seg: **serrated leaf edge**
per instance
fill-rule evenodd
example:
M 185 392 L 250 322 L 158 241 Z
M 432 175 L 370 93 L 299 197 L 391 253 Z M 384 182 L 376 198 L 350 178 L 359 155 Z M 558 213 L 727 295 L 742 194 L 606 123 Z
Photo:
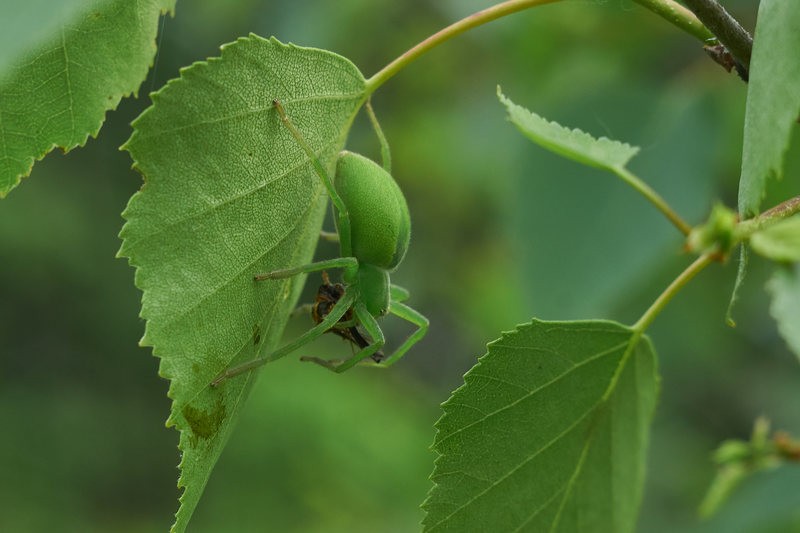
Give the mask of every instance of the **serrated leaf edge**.
M 90 138 L 96 140 L 106 121 L 108 113 L 116 110 L 122 100 L 131 97 L 138 98 L 140 88 L 154 64 L 158 45 L 157 34 L 152 42 L 153 48 L 153 54 L 148 65 L 143 78 L 133 90 L 116 94 L 110 99 L 105 100 L 105 110 L 95 129 L 87 131 L 81 140 L 68 146 L 62 146 L 54 142 L 37 154 L 26 156 L 27 168 L 10 179 L 8 188 L 0 191 L 0 200 L 4 199 L 30 175 L 36 163 L 43 160 L 47 155 L 56 149 L 61 149 L 65 155 L 75 149 L 85 147 Z M 175 11 L 175 3 L 173 0 L 172 7 L 159 8 L 159 17 L 169 14 L 174 17 Z
M 213 68 L 213 64 L 224 60 L 225 51 L 232 46 L 238 44 L 249 44 L 255 42 L 267 42 L 284 50 L 312 50 L 333 55 L 346 60 L 348 59 L 326 50 L 310 47 L 303 47 L 290 43 L 283 43 L 273 36 L 267 39 L 251 32 L 247 37 L 240 37 L 233 41 L 220 46 L 220 55 L 208 58 L 203 61 L 197 61 L 179 70 L 179 76 L 170 80 L 158 90 L 150 94 L 152 104 L 132 122 L 133 132 L 130 137 L 118 150 L 130 152 L 129 146 L 140 133 L 136 126 L 147 115 L 153 112 L 160 101 L 162 94 L 173 86 L 186 82 L 185 74 Z M 182 522 L 184 527 L 190 518 L 181 516 L 186 512 L 185 501 L 187 494 L 187 484 L 184 477 L 186 457 L 183 438 L 189 428 L 181 427 L 175 419 L 176 403 L 173 386 L 175 377 L 165 370 L 163 354 L 148 338 L 148 326 L 151 320 L 142 313 L 142 306 L 138 316 L 145 321 L 145 331 L 139 342 L 140 347 L 152 347 L 152 356 L 159 359 L 158 375 L 170 382 L 166 397 L 171 400 L 170 413 L 165 423 L 166 428 L 174 427 L 179 433 L 178 449 L 181 457 L 177 466 L 179 473 L 177 487 L 182 490 L 178 498 L 179 506 L 174 515 L 175 521 L 170 530 L 174 533 Z M 142 184 L 140 188 L 129 200 L 128 204 L 121 215 L 126 221 L 117 236 L 123 241 L 116 254 L 117 258 L 126 259 L 129 265 L 134 268 L 134 284 L 141 292 L 144 301 L 146 289 L 142 287 L 141 275 L 142 267 L 135 259 L 128 256 L 129 241 L 126 237 L 126 229 L 128 225 L 128 208 L 146 189 L 149 180 L 133 157 L 131 168 L 141 176 Z M 240 390 L 234 406 L 238 405 L 250 385 L 245 384 Z M 253 372 L 245 378 L 248 382 L 256 378 L 259 373 Z M 366 99 L 365 95 L 352 116 L 355 116 Z M 209 478 L 207 476 L 203 486 L 196 489 L 202 493 Z M 348 128 L 344 128 L 342 137 L 346 137 Z M 341 138 L 337 142 L 342 145 L 345 139 Z M 324 189 L 320 183 L 320 190 Z
M 548 119 L 514 102 L 503 93 L 501 88 L 498 84 L 497 89 L 498 99 L 506 108 L 509 115 L 508 120 L 514 124 L 526 137 L 530 132 L 525 131 L 510 117 L 512 108 L 527 114 L 549 127 L 563 131 L 569 136 L 586 141 L 596 146 L 614 146 L 614 149 L 621 149 L 629 153 L 623 164 L 613 165 L 589 157 L 582 153 L 573 151 L 571 147 L 564 147 L 544 136 L 533 133 L 537 139 L 536 143 L 548 150 L 588 166 L 605 169 L 616 173 L 625 168 L 630 160 L 638 154 L 640 147 L 604 136 L 596 137 L 589 133 L 578 128 L 572 128 L 563 125 L 553 120 Z M 564 154 L 567 150 L 571 154 Z
M 429 477 L 432 484 L 424 501 L 420 504 L 420 508 L 426 513 L 421 524 L 426 531 L 427 507 L 432 498 L 438 484 L 433 478 L 443 456 L 436 448 L 441 441 L 440 436 L 441 431 L 440 425 L 448 413 L 446 409 L 457 393 L 468 386 L 467 379 L 473 372 L 479 369 L 484 359 L 490 355 L 492 347 L 502 342 L 510 336 L 520 333 L 521 329 L 536 324 L 558 323 L 559 325 L 584 324 L 588 320 L 557 321 L 553 322 L 533 318 L 531 321 L 517 325 L 511 330 L 502 332 L 500 337 L 487 343 L 487 350 L 463 376 L 464 381 L 460 386 L 450 393 L 448 399 L 441 403 L 443 413 L 434 424 L 435 433 L 433 442 L 428 449 L 438 455 L 434 460 L 434 467 Z M 588 321 L 599 325 L 605 323 L 631 331 L 631 337 L 605 392 L 596 406 L 588 412 L 586 417 L 597 411 L 598 406 L 605 403 L 614 391 L 618 380 L 639 343 L 643 341 L 650 346 L 651 351 L 656 354 L 649 337 L 625 325 L 609 320 L 596 319 Z M 567 485 L 572 486 L 573 478 L 578 475 L 582 467 L 583 459 L 592 439 L 589 439 L 581 455 L 580 462 Z M 656 370 L 656 386 L 660 388 L 660 379 Z M 562 502 L 556 519 L 557 521 L 566 498 Z

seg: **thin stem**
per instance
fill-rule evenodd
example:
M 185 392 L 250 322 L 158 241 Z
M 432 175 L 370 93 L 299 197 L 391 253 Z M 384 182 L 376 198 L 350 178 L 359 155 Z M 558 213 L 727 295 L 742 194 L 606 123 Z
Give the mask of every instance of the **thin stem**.
M 758 216 L 759 219 L 782 219 L 791 216 L 800 212 L 800 196 L 796 196 L 773 207 Z
M 634 1 L 668 21 L 706 44 L 716 40 L 715 36 L 703 24 L 690 10 L 674 1 L 670 0 L 634 0 Z
M 759 215 L 741 222 L 737 227 L 737 233 L 741 238 L 745 238 L 766 227 L 800 212 L 800 196 L 796 196 L 777 205 Z
M 478 26 L 508 15 L 533 7 L 557 2 L 558 0 L 509 0 L 472 14 L 448 26 L 419 43 L 395 59 L 366 81 L 366 94 L 371 94 L 403 68 L 431 49 L 466 31 Z M 669 22 L 706 43 L 715 40 L 714 36 L 697 18 L 693 13 L 673 0 L 634 0 L 644 7 L 659 15 Z
M 726 11 L 724 7 L 715 0 L 684 0 L 685 4 L 691 9 L 707 28 L 714 33 L 717 38 L 744 67 L 748 71 L 753 43 L 752 36 Z
M 648 185 L 636 176 L 624 168 L 614 168 L 613 170 L 617 175 L 641 194 L 666 216 L 667 218 L 683 235 L 688 236 L 691 231 L 691 226 L 680 217 L 667 203 L 663 198 Z
M 640 334 L 646 330 L 655 318 L 679 291 L 684 286 L 715 259 L 715 255 L 710 253 L 702 255 L 698 258 L 677 277 L 659 296 L 632 327 L 634 331 Z
M 509 0 L 475 13 L 450 25 L 425 39 L 398 57 L 366 81 L 367 94 L 371 94 L 379 87 L 399 71 L 429 50 L 446 41 L 470 29 L 510 14 L 529 8 L 555 2 L 560 0 Z

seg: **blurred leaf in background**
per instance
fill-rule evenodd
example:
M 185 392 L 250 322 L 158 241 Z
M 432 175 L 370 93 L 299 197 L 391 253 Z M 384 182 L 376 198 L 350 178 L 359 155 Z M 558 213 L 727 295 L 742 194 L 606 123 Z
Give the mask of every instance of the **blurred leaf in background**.
M 71 3 L 55 6 L 45 18 L 49 33 L 37 41 L 24 42 L 1 53 L 8 60 L 0 62 L 0 143 L 3 148 L 3 156 L 0 160 L 0 198 L 4 197 L 30 173 L 33 163 L 58 146 L 65 152 L 85 144 L 89 136 L 97 136 L 108 110 L 115 109 L 123 97 L 136 93 L 152 64 L 156 49 L 155 39 L 161 14 L 174 10 L 175 0 L 147 0 L 133 3 L 122 0 L 95 0 L 82 5 Z M 36 16 L 29 9 L 37 7 L 35 3 L 15 8 L 11 20 L 17 19 L 23 26 Z
M 339 376 L 289 357 L 269 367 L 257 384 L 237 430 L 194 517 L 190 530 L 205 531 L 263 531 L 334 532 L 415 531 L 423 517 L 419 505 L 428 490 L 429 466 L 433 456 L 429 449 L 432 425 L 438 415 L 437 399 L 430 392 L 407 378 L 361 369 Z M 316 343 L 303 349 L 306 353 L 339 352 L 347 347 L 336 339 L 327 339 L 324 350 Z
M 55 6 L 50 0 L 30 0 L 22 4 L 15 2 L 12 9 L 12 1 L 6 0 L 0 5 L 3 15 L 0 21 L 0 72 L 4 69 L 22 54 L 31 49 L 42 41 L 50 38 L 53 31 L 63 23 L 70 20 L 76 16 L 90 4 L 91 0 L 63 0 Z
M 741 154 L 745 85 L 709 60 L 694 40 L 633 4 L 568 2 L 535 9 L 472 31 L 423 57 L 377 92 L 372 100 L 393 150 L 393 174 L 408 198 L 414 229 L 409 254 L 392 280 L 412 290 L 412 305 L 432 319 L 429 335 L 389 372 L 359 371 L 332 377 L 291 357 L 264 372 L 208 486 L 191 526 L 201 531 L 260 531 L 271 524 L 286 531 L 357 531 L 362 517 L 365 531 L 413 531 L 422 515 L 417 507 L 426 492 L 434 455 L 428 452 L 439 407 L 499 331 L 536 316 L 547 319 L 608 318 L 626 322 L 636 318 L 685 264 L 679 234 L 648 204 L 613 177 L 561 159 L 531 145 L 507 121 L 494 93 L 498 83 L 519 103 L 551 119 L 642 146 L 631 169 L 666 198 L 691 224 L 703 221 L 716 198 L 735 206 Z M 68 156 L 50 155 L 34 169 L 32 180 L 0 205 L 0 419 L 7 428 L 0 449 L 0 531 L 166 531 L 176 507 L 177 433 L 162 427 L 170 408 L 154 357 L 136 345 L 143 331 L 132 270 L 115 257 L 123 207 L 142 182 L 118 148 L 130 134 L 129 122 L 148 104 L 143 96 L 112 113 L 100 138 Z M 800 422 L 795 399 L 800 370 L 769 316 L 765 285 L 772 268 L 756 257 L 737 309 L 737 329 L 729 329 L 723 321 L 735 266 L 709 268 L 668 307 L 649 333 L 658 352 L 663 380 L 651 445 L 640 531 L 753 532 L 788 531 L 798 507 L 796 469 L 778 470 L 744 484 L 714 520 L 700 526 L 695 511 L 714 472 L 711 453 L 723 439 L 747 437 L 754 418 L 768 414 L 774 426 L 797 434 Z M 446 24 L 492 3 L 486 0 L 436 2 L 197 0 L 166 20 L 159 60 L 140 94 L 161 86 L 184 66 L 217 54 L 219 45 L 251 32 L 307 46 L 324 47 L 348 57 L 368 76 L 415 43 Z M 764 207 L 798 193 L 800 142 L 790 145 L 785 179 L 770 186 Z M 378 159 L 378 147 L 366 121 L 358 119 L 347 147 Z M 725 5 L 752 30 L 756 7 L 751 0 L 730 1 Z M 337 338 L 308 347 L 315 350 L 348 350 Z M 390 342 L 406 332 L 387 320 L 385 331 Z M 336 246 L 321 245 L 318 256 L 335 253 Z M 299 318 L 291 325 L 299 332 L 308 324 Z M 318 284 L 311 278 L 305 300 Z

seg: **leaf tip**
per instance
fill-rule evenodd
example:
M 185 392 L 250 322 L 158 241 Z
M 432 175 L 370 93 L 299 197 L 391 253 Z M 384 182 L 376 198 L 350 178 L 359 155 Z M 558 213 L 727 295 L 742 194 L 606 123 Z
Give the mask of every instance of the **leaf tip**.
M 507 99 L 502 91 L 502 89 L 500 84 L 499 83 L 496 87 L 496 94 L 499 100 L 503 103 L 505 103 Z

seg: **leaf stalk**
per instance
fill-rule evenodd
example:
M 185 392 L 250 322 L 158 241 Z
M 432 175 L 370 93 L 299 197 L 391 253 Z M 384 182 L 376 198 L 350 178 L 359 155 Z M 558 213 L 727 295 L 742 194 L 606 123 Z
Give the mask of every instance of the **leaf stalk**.
M 688 236 L 693 228 L 677 214 L 661 196 L 648 185 L 635 175 L 623 167 L 616 167 L 611 169 L 615 173 L 624 181 L 642 195 L 655 206 L 658 210 L 662 212 L 666 217 L 684 236 Z
M 472 14 L 444 28 L 420 42 L 392 61 L 366 81 L 366 94 L 370 95 L 403 68 L 431 49 L 473 28 L 514 13 L 530 8 L 556 2 L 560 0 L 508 0 Z M 706 43 L 715 40 L 714 36 L 697 18 L 693 13 L 673 0 L 634 0 L 639 4 L 657 14 L 674 25 Z
M 701 271 L 716 259 L 715 253 L 708 253 L 699 257 L 677 277 L 673 281 L 659 296 L 632 327 L 636 333 L 641 334 L 648 328 L 655 318 L 680 290 Z
M 505 16 L 536 6 L 555 2 L 560 0 L 509 0 L 470 15 L 446 27 L 425 39 L 395 59 L 366 81 L 367 94 L 371 94 L 399 71 L 429 50 L 473 28 Z
M 713 43 L 717 40 L 715 36 L 697 17 L 694 13 L 682 5 L 672 0 L 633 0 L 637 3 L 649 10 L 660 16 L 672 24 L 700 40 L 705 44 Z

